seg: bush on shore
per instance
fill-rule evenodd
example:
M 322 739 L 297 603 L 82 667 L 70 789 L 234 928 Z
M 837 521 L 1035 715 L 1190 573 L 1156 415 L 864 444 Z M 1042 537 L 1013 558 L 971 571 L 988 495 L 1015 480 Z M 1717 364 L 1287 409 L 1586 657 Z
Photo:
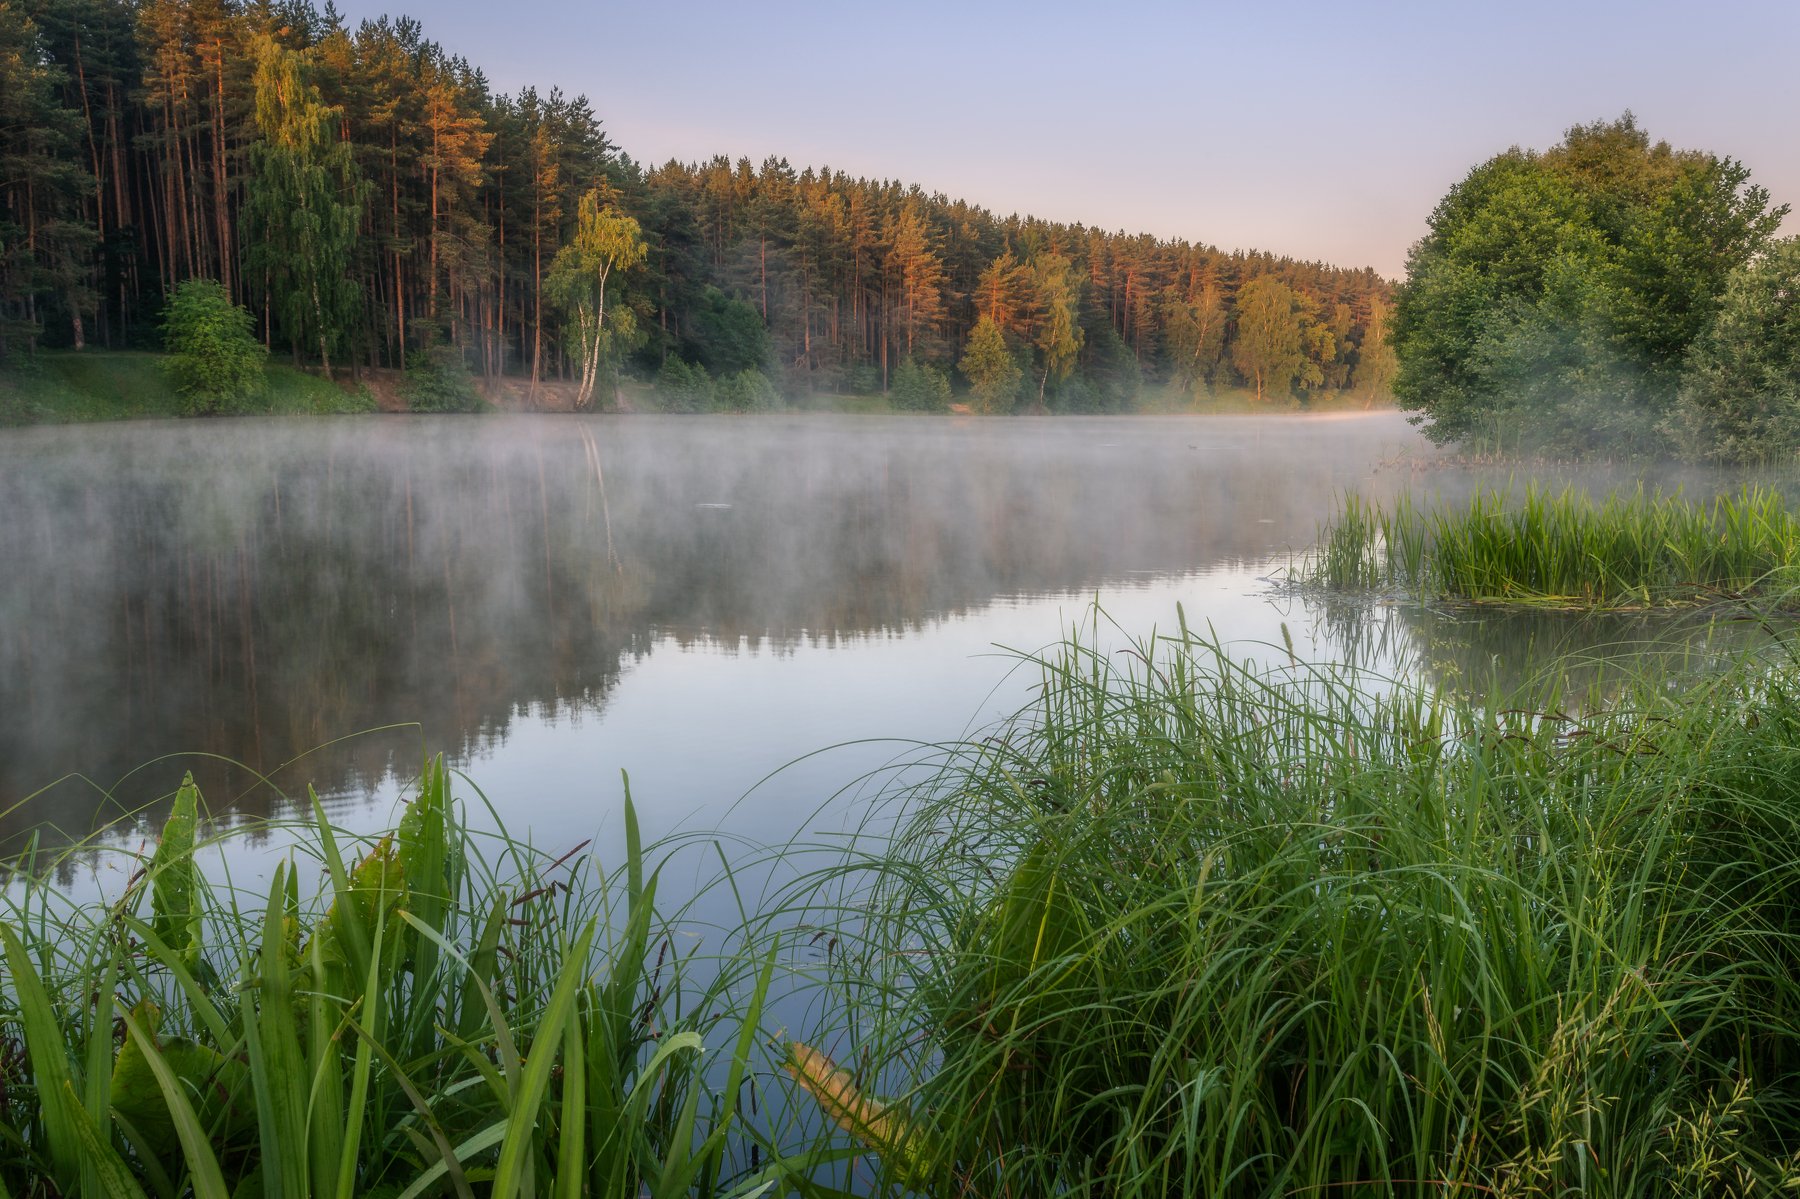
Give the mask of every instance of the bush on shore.
M 224 288 L 214 280 L 194 279 L 176 285 L 164 318 L 165 345 L 170 355 L 163 363 L 178 391 L 187 399 L 191 416 L 242 412 L 265 388 L 266 349 L 254 336 L 253 320 L 247 309 L 232 303 Z

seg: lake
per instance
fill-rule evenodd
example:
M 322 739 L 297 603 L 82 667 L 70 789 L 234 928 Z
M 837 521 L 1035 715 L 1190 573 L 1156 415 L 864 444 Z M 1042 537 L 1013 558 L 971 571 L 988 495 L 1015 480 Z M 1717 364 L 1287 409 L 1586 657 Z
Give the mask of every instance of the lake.
M 1012 652 L 1040 650 L 1101 609 L 1125 637 L 1186 620 L 1251 656 L 1284 655 L 1284 627 L 1302 657 L 1434 672 L 1463 686 L 1489 670 L 1519 676 L 1553 649 L 1599 646 L 1628 658 L 1672 636 L 1668 623 L 1574 627 L 1554 616 L 1475 621 L 1401 606 L 1325 604 L 1270 581 L 1331 515 L 1343 491 L 1467 490 L 1480 476 L 1432 466 L 1437 453 L 1396 413 L 1334 416 L 1043 419 L 633 416 L 241 420 L 30 429 L 0 433 L 0 836 L 75 837 L 128 813 L 120 837 L 153 834 L 158 803 L 192 770 L 216 816 L 287 814 L 312 784 L 334 817 L 352 828 L 383 826 L 426 751 L 446 753 L 514 833 L 557 848 L 617 827 L 625 771 L 648 836 L 715 828 L 768 844 L 830 819 L 854 822 L 859 800 L 925 745 L 970 735 L 1028 703 L 1036 676 Z

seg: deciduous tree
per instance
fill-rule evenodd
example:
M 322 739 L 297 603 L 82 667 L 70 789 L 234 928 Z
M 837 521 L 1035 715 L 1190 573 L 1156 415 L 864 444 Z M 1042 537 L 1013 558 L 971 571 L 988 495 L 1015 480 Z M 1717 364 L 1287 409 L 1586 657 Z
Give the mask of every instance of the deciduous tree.
M 317 350 L 325 373 L 330 376 L 333 352 L 356 326 L 362 296 L 349 275 L 366 193 L 348 143 L 337 138 L 340 111 L 327 107 L 306 77 L 306 57 L 263 34 L 256 40 L 256 124 L 260 137 L 251 149 L 251 174 L 248 184 L 249 265 L 297 356 L 302 345 Z
M 970 383 L 972 408 L 988 413 L 1009 411 L 1016 399 L 1023 373 L 1007 344 L 1000 326 L 992 317 L 984 314 L 971 333 L 959 364 L 961 371 Z
M 608 194 L 595 188 L 581 198 L 574 237 L 558 254 L 552 266 L 547 288 L 571 319 L 575 332 L 580 374 L 576 402 L 578 409 L 590 406 L 604 346 L 603 337 L 609 333 L 617 335 L 628 330 L 607 328 L 607 290 L 615 274 L 631 270 L 645 260 L 647 250 L 638 221 L 620 212 Z
M 1236 335 L 1232 345 L 1233 363 L 1253 385 L 1257 402 L 1263 401 L 1271 390 L 1285 393 L 1299 375 L 1305 359 L 1302 322 L 1303 309 L 1300 298 L 1291 287 L 1272 276 L 1264 276 L 1247 283 L 1238 296 Z

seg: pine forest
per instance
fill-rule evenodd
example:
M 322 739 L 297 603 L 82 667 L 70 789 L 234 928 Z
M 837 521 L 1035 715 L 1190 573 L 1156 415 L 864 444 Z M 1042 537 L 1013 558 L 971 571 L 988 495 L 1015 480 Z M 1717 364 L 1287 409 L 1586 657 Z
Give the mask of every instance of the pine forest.
M 158 349 L 167 298 L 183 280 L 211 279 L 246 310 L 271 354 L 338 378 L 426 363 L 473 375 L 532 404 L 545 386 L 577 382 L 582 406 L 600 402 L 621 377 L 655 378 L 676 400 L 724 380 L 766 395 L 894 393 L 900 406 L 941 407 L 954 392 L 976 410 L 1129 410 L 1150 387 L 1184 400 L 1239 386 L 1257 398 L 1384 397 L 1395 369 L 1386 331 L 1391 286 L 1374 272 L 996 213 L 916 187 L 770 159 L 643 165 L 613 144 L 592 104 L 556 90 L 497 94 L 477 65 L 444 50 L 410 17 L 348 24 L 329 6 L 213 0 L 4 0 L 0 15 L 0 354 L 28 355 L 40 348 Z M 585 265 L 616 265 L 596 292 Z M 608 220 L 625 259 L 601 250 Z

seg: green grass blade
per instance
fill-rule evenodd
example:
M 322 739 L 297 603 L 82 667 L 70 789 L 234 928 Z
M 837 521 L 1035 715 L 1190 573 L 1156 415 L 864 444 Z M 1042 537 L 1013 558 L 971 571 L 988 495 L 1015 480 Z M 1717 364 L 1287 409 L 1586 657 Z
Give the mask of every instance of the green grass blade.
M 144 1192 L 115 1150 L 101 1138 L 100 1132 L 89 1118 L 71 1083 L 65 1080 L 60 1090 L 48 1094 L 62 1098 L 62 1104 L 52 1103 L 47 1106 L 60 1106 L 66 1111 L 70 1129 L 93 1167 L 101 1193 L 107 1199 L 148 1199 Z
M 48 993 L 27 950 L 9 924 L 0 921 L 0 942 L 13 979 L 33 1081 L 40 1095 L 59 1096 L 73 1086 L 63 1033 Z M 63 1189 L 72 1190 L 81 1174 L 86 1146 L 83 1135 L 63 1103 L 53 1100 L 40 1105 L 51 1161 Z
M 539 1118 L 539 1109 L 556 1061 L 556 1048 L 562 1043 L 565 1026 L 574 1019 L 577 998 L 588 977 L 588 957 L 595 931 L 595 923 L 590 921 L 572 945 L 537 1029 L 537 1041 L 525 1065 L 512 1110 L 509 1129 L 496 1166 L 493 1193 L 495 1199 L 515 1199 L 530 1167 L 529 1156 Z

